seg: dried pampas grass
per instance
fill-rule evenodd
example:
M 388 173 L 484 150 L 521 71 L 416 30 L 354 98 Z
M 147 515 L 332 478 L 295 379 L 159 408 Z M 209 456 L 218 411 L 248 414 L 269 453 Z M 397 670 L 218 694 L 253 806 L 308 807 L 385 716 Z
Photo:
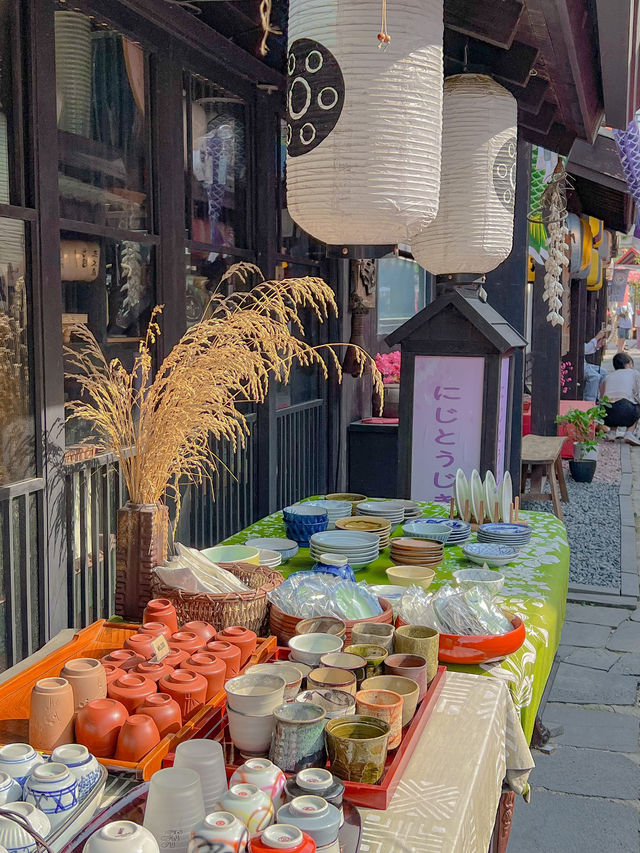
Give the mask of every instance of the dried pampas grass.
M 329 377 L 325 354 L 333 363 L 340 382 L 343 374 L 333 345 L 312 347 L 303 340 L 304 330 L 298 315 L 302 309 L 310 309 L 320 322 L 338 311 L 332 290 L 321 278 L 304 277 L 263 282 L 249 292 L 237 292 L 225 297 L 214 293 L 201 321 L 188 330 L 152 375 L 152 348 L 160 331 L 157 320 L 163 308 L 155 307 L 134 367 L 129 373 L 118 359 L 107 363 L 95 338 L 85 326 L 75 326 L 72 331 L 76 344 L 65 349 L 70 375 L 84 390 L 80 399 L 69 404 L 69 418 L 84 420 L 93 426 L 92 445 L 117 456 L 131 502 L 138 504 L 154 504 L 171 496 L 180 512 L 180 485 L 210 479 L 218 464 L 210 439 L 230 441 L 234 449 L 244 446 L 248 432 L 247 423 L 237 404 L 265 401 L 271 377 L 287 384 L 294 362 L 304 366 L 317 365 L 325 378 Z M 375 389 L 382 399 L 382 380 L 373 360 L 361 349 L 353 347 L 361 375 L 367 365 L 371 369 Z M 231 266 L 219 284 L 236 275 L 243 282 L 261 270 L 251 264 L 241 263 Z

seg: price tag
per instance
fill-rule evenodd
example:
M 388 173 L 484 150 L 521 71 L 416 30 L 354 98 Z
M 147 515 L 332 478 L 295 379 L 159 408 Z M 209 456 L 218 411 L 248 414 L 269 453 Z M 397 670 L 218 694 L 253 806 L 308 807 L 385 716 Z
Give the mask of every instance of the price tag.
M 154 657 L 149 662 L 157 663 L 161 662 L 171 651 L 166 638 L 164 635 L 160 634 L 151 640 L 151 645 L 155 653 Z

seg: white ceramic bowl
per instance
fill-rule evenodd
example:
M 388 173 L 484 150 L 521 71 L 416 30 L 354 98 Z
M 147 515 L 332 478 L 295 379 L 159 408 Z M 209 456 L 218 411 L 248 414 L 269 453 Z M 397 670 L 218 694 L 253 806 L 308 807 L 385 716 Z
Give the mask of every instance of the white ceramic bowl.
M 245 545 L 218 545 L 201 551 L 202 555 L 214 563 L 227 562 L 234 562 L 249 563 L 255 565 L 260 565 L 260 560 L 259 549 L 257 548 Z
M 301 689 L 302 673 L 292 664 L 287 666 L 286 662 L 282 662 L 281 664 L 265 663 L 255 665 L 246 669 L 246 674 L 253 673 L 261 673 L 274 675 L 285 678 L 286 684 L 284 695 L 284 700 L 286 701 L 295 697 Z
M 26 819 L 32 828 L 40 835 L 45 838 L 51 831 L 51 823 L 47 815 L 31 803 L 23 802 L 13 802 L 4 806 L 3 810 L 7 812 L 12 812 L 21 816 Z M 10 850 L 10 845 L 2 842 Z
M 334 635 L 321 633 L 309 633 L 307 634 L 297 635 L 291 638 L 288 643 L 290 649 L 295 655 L 296 660 L 311 666 L 318 666 L 323 655 L 341 651 L 343 644 L 343 640 Z
M 271 713 L 261 716 L 250 715 L 235 711 L 227 705 L 227 710 L 229 730 L 232 741 L 241 753 L 246 756 L 262 756 L 268 753 L 270 747 L 275 717 Z
M 260 673 L 250 673 L 235 677 L 226 682 L 225 689 L 227 696 L 227 705 L 233 710 L 242 714 L 261 715 L 271 714 L 275 707 L 283 703 L 286 684 L 286 677 L 277 675 Z
M 122 820 L 109 823 L 91 835 L 84 847 L 83 853 L 160 853 L 159 845 L 150 831 L 130 821 Z
M 429 587 L 435 576 L 435 571 L 430 567 L 415 565 L 396 565 L 386 569 L 386 574 L 390 581 L 396 584 L 407 587 L 412 585 L 416 585 L 425 589 Z
M 498 594 L 502 589 L 506 580 L 503 575 L 490 569 L 473 568 L 471 569 L 461 569 L 453 572 L 453 576 L 458 586 L 467 587 L 479 586 L 486 588 L 493 595 Z

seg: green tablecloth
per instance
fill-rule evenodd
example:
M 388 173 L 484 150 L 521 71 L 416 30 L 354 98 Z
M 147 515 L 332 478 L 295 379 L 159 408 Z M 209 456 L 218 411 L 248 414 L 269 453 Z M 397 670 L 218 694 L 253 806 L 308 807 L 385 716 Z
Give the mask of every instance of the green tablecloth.
M 559 642 L 565 612 L 569 567 L 569 549 L 564 524 L 549 512 L 524 512 L 520 515 L 533 527 L 533 534 L 529 545 L 521 551 L 513 563 L 500 569 L 506 580 L 502 597 L 505 608 L 520 616 L 525 623 L 527 635 L 523 647 L 502 661 L 478 666 L 450 666 L 451 669 L 492 675 L 508 682 L 516 708 L 519 710 L 525 735 L 530 740 L 536 715 Z M 278 512 L 259 521 L 228 539 L 225 543 L 242 543 L 247 539 L 256 537 L 285 536 L 282 514 Z M 459 546 L 445 547 L 445 557 L 430 588 L 436 590 L 440 585 L 452 581 L 452 572 L 459 568 L 472 565 L 465 559 Z M 376 561 L 357 573 L 357 578 L 374 584 L 387 583 L 385 571 L 391 564 L 388 549 L 384 549 Z M 308 549 L 301 548 L 296 556 L 281 568 L 286 576 L 293 571 L 311 568 L 312 562 Z M 447 515 L 441 505 L 424 503 L 423 515 L 433 517 Z M 394 535 L 402 535 L 400 526 Z M 476 541 L 473 533 L 469 541 Z

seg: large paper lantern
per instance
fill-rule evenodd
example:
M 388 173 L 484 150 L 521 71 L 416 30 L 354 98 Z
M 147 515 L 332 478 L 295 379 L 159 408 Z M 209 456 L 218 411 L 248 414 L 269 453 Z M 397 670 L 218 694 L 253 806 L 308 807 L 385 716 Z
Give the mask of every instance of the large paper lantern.
M 439 211 L 434 221 L 414 236 L 410 243 L 415 260 L 433 274 L 483 274 L 497 267 L 509 254 L 512 246 L 517 148 L 517 106 L 515 98 L 505 89 L 486 75 L 464 74 L 447 78 L 444 85 L 442 169 Z
M 443 62 L 443 0 L 400 0 L 392 6 L 389 22 L 390 42 L 382 49 L 378 48 L 381 0 L 290 0 L 288 32 L 289 42 L 287 100 L 288 120 L 287 143 L 287 207 L 297 224 L 314 237 L 329 244 L 377 245 L 408 242 L 409 236 L 430 222 L 437 213 L 440 180 Z

